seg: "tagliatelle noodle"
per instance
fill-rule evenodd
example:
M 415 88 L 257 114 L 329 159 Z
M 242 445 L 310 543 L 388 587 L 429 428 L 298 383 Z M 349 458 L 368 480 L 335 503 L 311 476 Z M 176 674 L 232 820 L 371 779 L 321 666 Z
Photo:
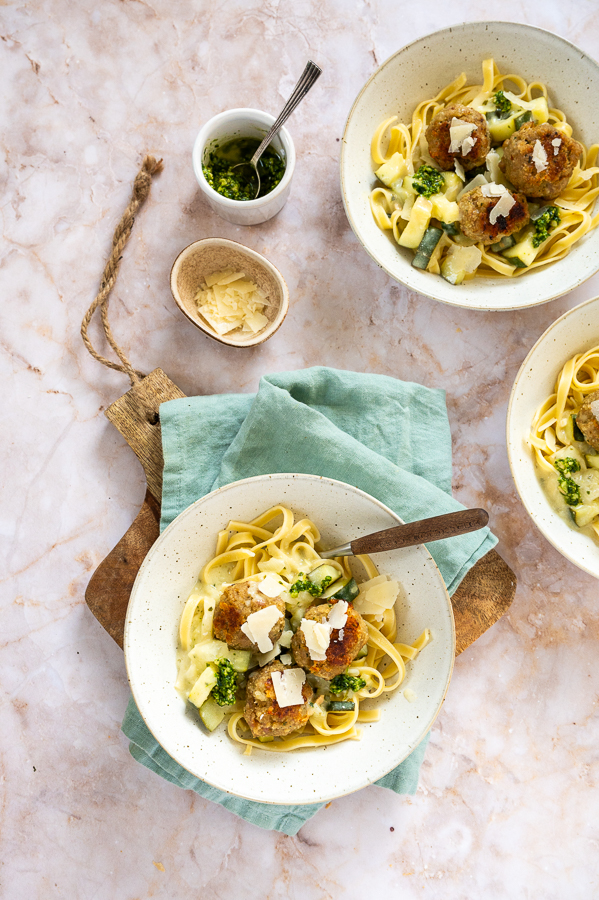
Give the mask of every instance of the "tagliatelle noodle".
M 529 434 L 526 439 L 528 444 L 533 451 L 539 470 L 556 475 L 556 471 L 549 457 L 561 448 L 569 445 L 570 441 L 566 429 L 570 416 L 577 415 L 587 395 L 599 390 L 599 344 L 584 353 L 575 355 L 565 363 L 557 377 L 554 392 L 545 399 L 534 414 Z M 590 524 L 592 528 L 599 537 L 599 517 Z
M 333 566 L 345 577 L 352 577 L 349 559 L 323 560 L 314 548 L 320 537 L 319 530 L 311 520 L 305 517 L 295 522 L 293 511 L 279 504 L 249 522 L 232 520 L 217 536 L 215 555 L 202 569 L 200 580 L 185 605 L 180 624 L 180 645 L 184 654 L 177 683 L 178 690 L 192 677 L 195 648 L 214 639 L 212 622 L 220 585 L 249 581 L 258 582 L 274 574 L 288 589 L 302 572 L 310 571 L 323 562 Z M 246 755 L 254 749 L 282 752 L 360 739 L 357 722 L 377 722 L 380 716 L 378 709 L 361 709 L 360 701 L 374 699 L 397 688 L 405 676 L 405 660 L 414 660 L 426 642 L 422 636 L 412 645 L 394 643 L 397 631 L 395 609 L 387 609 L 380 617 L 366 616 L 368 632 L 367 656 L 353 661 L 348 673 L 364 679 L 366 686 L 352 695 L 354 710 L 335 712 L 323 710 L 321 704 L 314 703 L 308 722 L 300 732 L 264 743 L 252 737 L 238 704 L 233 708 L 227 727 L 231 739 L 244 745 Z M 367 555 L 356 556 L 369 581 L 379 575 L 377 567 Z M 405 140 L 405 134 L 399 130 L 397 141 Z M 279 527 L 271 528 L 278 518 L 283 520 Z
M 415 108 L 409 126 L 398 122 L 398 115 L 387 118 L 377 128 L 371 141 L 371 155 L 376 168 L 389 161 L 395 152 L 400 152 L 406 162 L 408 174 L 413 174 L 422 163 L 431 164 L 424 134 L 433 117 L 446 106 L 458 103 L 466 106 L 482 104 L 499 90 L 509 90 L 521 100 L 528 102 L 541 96 L 548 97 L 547 87 L 540 81 L 527 82 L 522 77 L 512 73 L 503 75 L 492 58 L 482 62 L 483 85 L 468 85 L 465 73 L 443 88 L 434 98 L 424 100 Z M 592 214 L 599 191 L 598 143 L 587 148 L 583 146 L 583 154 L 566 188 L 552 203 L 560 208 L 561 222 L 551 230 L 534 260 L 524 268 L 514 267 L 507 258 L 480 243 L 476 244 L 483 258 L 474 275 L 485 277 L 521 277 L 529 271 L 555 263 L 566 256 L 574 244 L 599 224 L 599 212 Z M 396 207 L 392 191 L 378 185 L 370 192 L 369 201 L 373 216 L 380 230 L 391 231 L 397 243 L 407 223 Z M 441 256 L 452 246 L 459 246 L 452 236 L 444 234 L 428 262 L 427 271 L 439 275 Z M 572 130 L 562 110 L 549 107 L 548 122 L 568 137 L 572 137 Z M 466 280 L 475 276 L 469 273 Z

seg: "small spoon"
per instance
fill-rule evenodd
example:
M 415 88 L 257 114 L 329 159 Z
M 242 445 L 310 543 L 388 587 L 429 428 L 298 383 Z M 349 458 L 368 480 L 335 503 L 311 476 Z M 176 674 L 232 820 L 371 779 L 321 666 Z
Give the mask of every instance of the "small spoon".
M 320 75 L 322 71 L 315 63 L 309 60 L 289 99 L 275 122 L 253 155 L 249 163 L 244 162 L 235 165 L 231 169 L 238 169 L 242 167 L 247 170 L 248 180 L 257 180 L 257 187 L 254 199 L 258 197 L 261 185 L 257 165 L 260 158 L 272 140 L 312 87 Z
M 485 510 L 479 508 L 463 510 L 397 526 L 356 539 L 341 546 L 325 551 L 319 551 L 320 557 L 326 559 L 342 556 L 348 556 L 385 551 L 444 539 L 464 534 L 481 529 L 488 524 L 489 516 Z

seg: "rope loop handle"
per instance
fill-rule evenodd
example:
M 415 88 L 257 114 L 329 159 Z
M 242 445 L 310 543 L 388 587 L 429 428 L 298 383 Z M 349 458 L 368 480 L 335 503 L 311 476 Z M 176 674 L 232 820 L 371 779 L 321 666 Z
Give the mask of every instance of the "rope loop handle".
M 163 170 L 163 161 L 147 155 L 144 159 L 140 170 L 135 178 L 130 201 L 113 235 L 111 254 L 104 269 L 99 291 L 84 317 L 81 326 L 82 339 L 88 351 L 97 361 L 110 368 L 128 375 L 133 386 L 145 377 L 144 373 L 134 369 L 128 359 L 115 340 L 108 320 L 108 307 L 110 294 L 115 284 L 123 251 L 130 237 L 136 214 L 149 195 L 153 176 Z M 110 361 L 95 350 L 88 335 L 88 327 L 98 307 L 101 307 L 101 319 L 106 339 L 120 361 L 120 364 Z

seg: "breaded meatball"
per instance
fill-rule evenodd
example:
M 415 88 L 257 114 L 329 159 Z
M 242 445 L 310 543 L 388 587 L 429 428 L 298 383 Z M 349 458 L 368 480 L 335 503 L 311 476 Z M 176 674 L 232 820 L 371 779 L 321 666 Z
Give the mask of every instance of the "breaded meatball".
M 341 630 L 332 629 L 330 643 L 326 651 L 326 660 L 320 661 L 312 660 L 305 640 L 305 636 L 300 627 L 293 636 L 291 643 L 292 652 L 295 660 L 300 666 L 326 680 L 332 680 L 335 676 L 344 672 L 347 667 L 351 664 L 367 641 L 368 633 L 366 624 L 361 615 L 354 610 L 353 606 L 349 604 L 347 610 L 347 620 L 345 626 Z M 332 608 L 330 604 L 326 603 L 309 608 L 304 618 L 322 622 L 326 620 Z
M 249 615 L 271 605 L 276 606 L 283 615 L 275 624 L 269 633 L 270 638 L 273 643 L 277 641 L 283 631 L 284 623 L 285 604 L 283 598 L 269 598 L 260 592 L 258 583 L 245 581 L 225 587 L 215 609 L 213 624 L 214 636 L 219 640 L 225 641 L 229 647 L 236 649 L 257 649 L 245 633 L 241 631 L 241 627 L 247 620 Z
M 430 157 L 444 170 L 453 170 L 456 159 L 460 162 L 465 170 L 473 169 L 483 164 L 491 146 L 491 138 L 487 122 L 484 116 L 472 108 L 458 104 L 454 104 L 443 109 L 434 116 L 426 131 Z M 455 117 L 463 122 L 475 124 L 476 128 L 472 133 L 471 137 L 475 139 L 475 143 L 468 154 L 464 155 L 460 152 L 450 153 L 449 148 L 451 143 L 450 132 L 451 121 Z
M 309 711 L 308 702 L 312 697 L 313 693 L 311 686 L 307 682 L 303 685 L 302 694 L 305 702 L 300 705 L 281 708 L 277 702 L 271 674 L 276 671 L 283 672 L 286 668 L 277 660 L 252 673 L 247 681 L 247 696 L 244 717 L 254 737 L 280 737 L 300 729 L 307 723 Z
M 566 187 L 583 150 L 580 144 L 549 124 L 538 124 L 531 122 L 525 124 L 503 144 L 503 157 L 500 163 L 500 168 L 515 187 L 529 197 L 551 200 L 556 198 Z M 538 140 L 547 154 L 547 167 L 539 173 L 533 159 L 534 148 Z M 561 142 L 556 149 L 553 145 L 552 141 L 558 138 Z
M 463 234 L 472 240 L 486 244 L 492 244 L 524 227 L 529 222 L 529 213 L 526 198 L 523 194 L 512 193 L 515 202 L 507 216 L 499 216 L 493 225 L 489 218 L 489 214 L 500 198 L 484 196 L 480 187 L 465 193 L 458 202 L 460 217 L 460 226 Z
M 595 416 L 591 408 L 591 404 L 595 401 L 599 401 L 599 390 L 590 394 L 586 397 L 576 418 L 576 423 L 583 434 L 588 444 L 595 449 L 599 451 L 599 422 Z

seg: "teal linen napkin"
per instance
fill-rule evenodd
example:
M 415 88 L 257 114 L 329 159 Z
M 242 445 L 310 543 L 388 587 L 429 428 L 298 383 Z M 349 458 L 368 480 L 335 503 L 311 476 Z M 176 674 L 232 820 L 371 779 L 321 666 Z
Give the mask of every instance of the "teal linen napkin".
M 262 377 L 257 395 L 223 395 L 177 399 L 160 407 L 164 462 L 161 530 L 194 501 L 217 488 L 237 480 L 261 474 L 296 472 L 326 476 L 351 484 L 378 498 L 407 522 L 463 508 L 451 496 L 451 440 L 444 392 L 382 376 L 317 367 L 305 370 Z M 282 806 L 246 801 L 209 786 L 178 765 L 152 737 L 131 698 L 122 726 L 134 758 L 167 780 L 219 804 L 256 825 L 294 835 L 323 805 Z M 450 593 L 454 592 L 467 571 L 496 544 L 496 538 L 486 529 L 449 540 L 434 542 L 428 548 L 439 568 Z M 376 783 L 399 793 L 415 793 L 428 736 L 405 761 Z

